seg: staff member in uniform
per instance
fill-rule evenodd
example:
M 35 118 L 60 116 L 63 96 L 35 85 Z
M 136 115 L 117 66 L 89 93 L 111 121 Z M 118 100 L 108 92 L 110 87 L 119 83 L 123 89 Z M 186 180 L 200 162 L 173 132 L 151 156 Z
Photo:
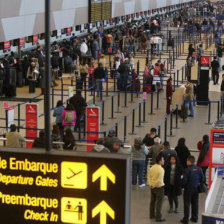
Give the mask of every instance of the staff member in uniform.
M 156 164 L 151 167 L 149 171 L 149 176 L 148 181 L 149 179 L 149 185 L 151 189 L 151 193 L 150 212 L 150 219 L 156 219 L 156 222 L 164 222 L 165 220 L 162 216 L 162 214 L 161 214 L 164 196 L 164 170 L 162 166 L 164 165 L 164 159 L 161 153 L 159 153 L 156 158 Z
M 184 217 L 181 221 L 181 223 L 188 224 L 189 220 L 190 208 L 190 204 L 191 206 L 191 222 L 193 222 L 197 223 L 198 219 L 198 205 L 199 195 L 198 188 L 201 182 L 204 182 L 205 179 L 201 168 L 196 166 L 195 163 L 195 157 L 190 155 L 187 160 L 187 165 L 188 167 L 184 170 L 183 177 L 184 196 Z

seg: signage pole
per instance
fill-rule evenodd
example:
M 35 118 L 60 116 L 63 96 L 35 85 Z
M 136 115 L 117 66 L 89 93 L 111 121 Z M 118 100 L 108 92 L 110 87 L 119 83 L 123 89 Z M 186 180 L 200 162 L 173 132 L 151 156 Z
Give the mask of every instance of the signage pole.
M 45 47 L 46 51 L 45 64 L 45 77 L 46 87 L 44 103 L 45 117 L 45 121 L 46 141 L 46 151 L 50 151 L 51 149 L 51 120 L 50 115 L 51 115 L 50 111 L 50 107 L 51 103 L 50 102 L 51 80 L 50 61 L 50 23 L 51 25 L 50 16 L 50 1 L 52 0 L 45 0 Z

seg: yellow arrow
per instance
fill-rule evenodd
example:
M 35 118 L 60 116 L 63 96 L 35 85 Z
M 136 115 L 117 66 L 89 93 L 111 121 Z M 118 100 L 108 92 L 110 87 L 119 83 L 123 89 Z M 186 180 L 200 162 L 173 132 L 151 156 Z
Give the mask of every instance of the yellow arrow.
M 107 191 L 107 179 L 109 179 L 114 185 L 116 181 L 116 177 L 115 176 L 111 171 L 106 165 L 102 165 L 92 176 L 92 181 L 94 182 L 98 179 L 100 178 L 100 190 L 103 191 Z
M 115 217 L 115 213 L 113 209 L 103 200 L 103 201 L 98 204 L 92 211 L 92 218 L 93 218 L 99 214 L 100 214 L 100 224 L 107 224 L 107 213 L 114 221 Z

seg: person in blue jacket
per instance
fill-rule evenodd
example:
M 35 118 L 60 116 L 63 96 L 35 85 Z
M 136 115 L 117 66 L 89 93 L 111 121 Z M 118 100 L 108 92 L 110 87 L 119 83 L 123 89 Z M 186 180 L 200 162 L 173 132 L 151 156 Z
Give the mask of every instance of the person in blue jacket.
M 198 188 L 200 184 L 201 183 L 205 181 L 205 179 L 201 168 L 196 166 L 195 161 L 195 157 L 191 155 L 189 155 L 187 161 L 187 165 L 188 167 L 184 170 L 182 183 L 184 190 L 184 217 L 181 221 L 181 223 L 188 224 L 189 220 L 190 208 L 191 205 L 191 222 L 197 223 L 198 219 L 198 205 L 199 195 Z

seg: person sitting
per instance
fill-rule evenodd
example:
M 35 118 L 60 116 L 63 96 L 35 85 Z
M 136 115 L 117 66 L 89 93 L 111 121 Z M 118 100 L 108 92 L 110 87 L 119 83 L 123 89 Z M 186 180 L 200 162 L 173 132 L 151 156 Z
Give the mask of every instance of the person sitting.
M 117 136 L 116 138 L 116 134 L 114 130 L 110 130 L 107 137 L 104 138 L 104 146 L 110 150 L 110 152 L 113 148 L 113 143 L 115 142 L 119 143 L 120 147 L 124 146 L 123 145 L 123 143 Z
M 111 151 L 105 147 L 104 144 L 104 139 L 103 138 L 99 138 L 96 142 L 96 144 L 93 149 L 89 150 L 92 152 L 103 153 L 108 153 Z
M 10 127 L 10 132 L 6 133 L 6 146 L 8 147 L 15 148 L 19 148 L 23 147 L 23 142 L 24 144 L 25 140 L 20 134 L 21 133 L 16 132 L 17 127 L 15 126 L 17 125 L 12 124 Z
M 46 144 L 46 140 L 45 131 L 43 130 L 42 129 L 39 133 L 39 137 L 34 140 L 32 148 L 45 148 Z

